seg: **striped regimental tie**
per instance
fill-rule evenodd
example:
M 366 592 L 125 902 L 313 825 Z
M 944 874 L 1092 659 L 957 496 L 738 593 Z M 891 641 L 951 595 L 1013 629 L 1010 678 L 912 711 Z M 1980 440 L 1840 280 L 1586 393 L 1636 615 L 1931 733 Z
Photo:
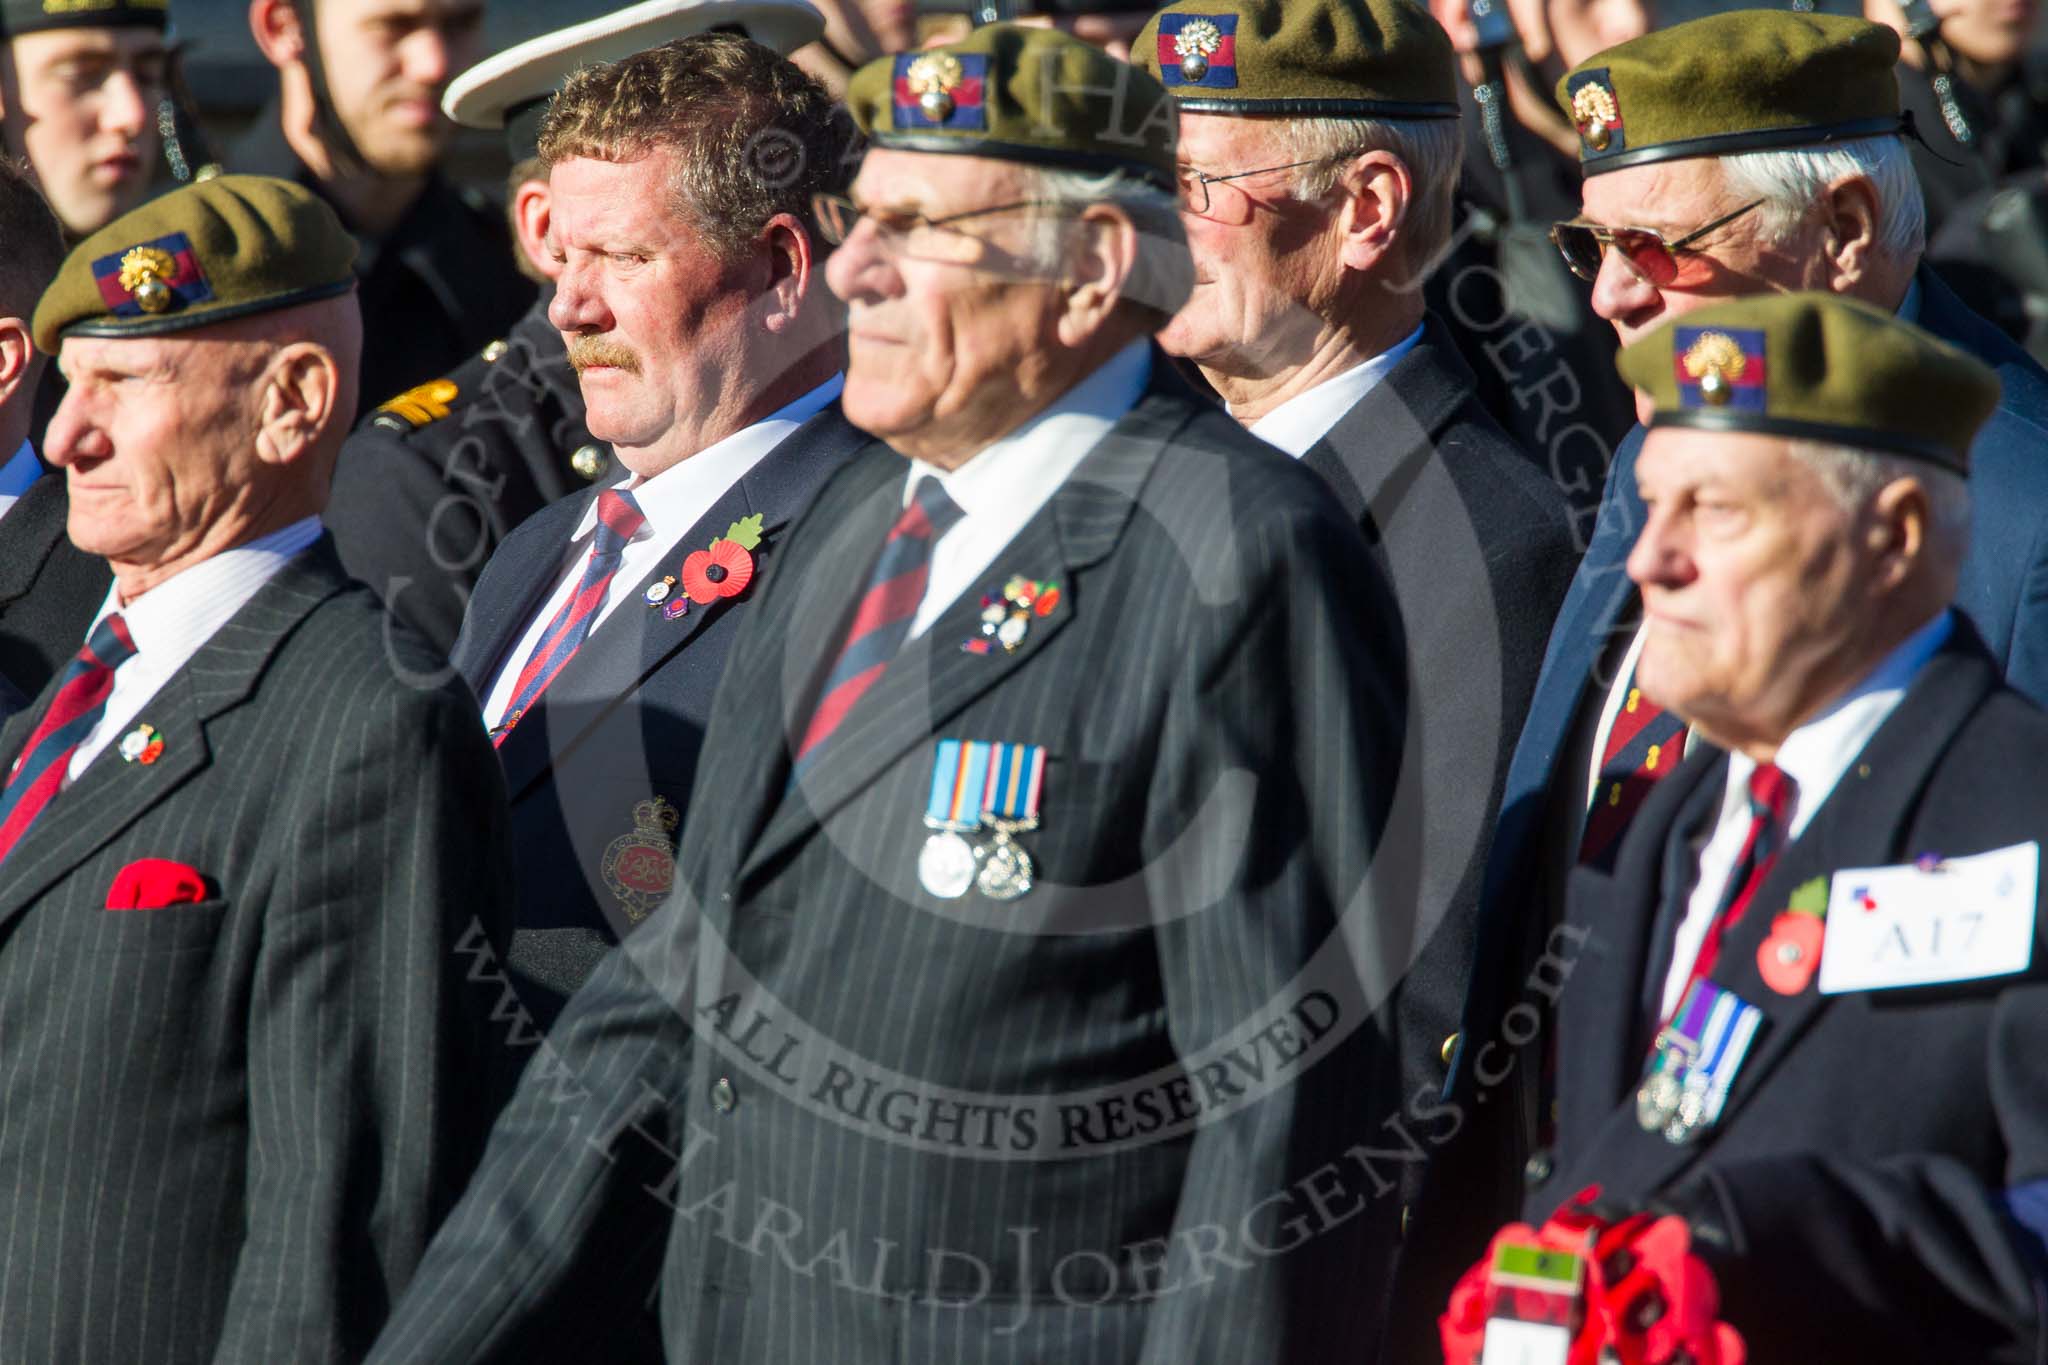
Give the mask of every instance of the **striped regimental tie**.
M 80 653 L 67 665 L 50 706 L 32 732 L 0 794 L 0 864 L 4 861 L 61 789 L 73 752 L 100 721 L 113 686 L 115 670 L 137 652 L 124 618 L 112 612 L 97 625 Z
M 920 479 L 909 504 L 888 533 L 840 650 L 820 690 L 818 701 L 795 755 L 799 771 L 812 760 L 901 648 L 926 592 L 934 543 L 965 515 L 934 476 Z
M 609 488 L 600 493 L 597 504 L 598 524 L 581 582 L 548 625 L 521 670 L 510 703 L 492 734 L 494 745 L 500 745 L 586 640 L 602 607 L 610 585 L 622 561 L 625 546 L 644 523 L 645 517 L 630 494 Z
M 1682 719 L 1642 694 L 1632 673 L 1623 704 L 1615 718 L 1603 752 L 1593 803 L 1589 809 L 1579 852 L 1579 863 L 1610 871 L 1623 833 L 1656 783 L 1676 768 L 1683 757 L 1688 728 Z

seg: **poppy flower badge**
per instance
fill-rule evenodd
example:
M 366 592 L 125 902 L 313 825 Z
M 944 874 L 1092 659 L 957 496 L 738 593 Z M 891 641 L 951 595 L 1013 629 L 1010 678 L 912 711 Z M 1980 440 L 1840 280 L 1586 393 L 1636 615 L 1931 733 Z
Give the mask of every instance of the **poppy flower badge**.
M 713 541 L 708 548 L 690 552 L 682 562 L 678 575 L 669 575 L 650 585 L 642 596 L 649 606 L 660 609 L 665 619 L 674 620 L 686 614 L 691 603 L 704 606 L 743 594 L 757 573 L 755 554 L 763 542 L 762 515 L 756 514 L 731 524 L 725 535 Z
M 1774 992 L 1788 997 L 1803 993 L 1820 967 L 1829 897 L 1829 881 L 1818 876 L 1796 887 L 1786 910 L 1774 918 L 1769 933 L 1758 949 L 1756 962 L 1760 977 Z

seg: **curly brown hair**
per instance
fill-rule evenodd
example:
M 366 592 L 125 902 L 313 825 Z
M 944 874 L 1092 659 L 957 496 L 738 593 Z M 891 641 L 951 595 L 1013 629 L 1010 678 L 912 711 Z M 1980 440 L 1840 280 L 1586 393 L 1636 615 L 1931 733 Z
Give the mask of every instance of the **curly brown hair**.
M 585 67 L 571 76 L 553 102 L 540 131 L 540 158 L 545 167 L 576 157 L 616 162 L 633 162 L 663 147 L 676 152 L 672 206 L 722 261 L 735 261 L 775 214 L 794 214 L 818 245 L 812 196 L 844 189 L 857 163 L 858 136 L 849 118 L 816 81 L 773 51 L 736 34 L 714 32 L 689 36 L 614 62 Z

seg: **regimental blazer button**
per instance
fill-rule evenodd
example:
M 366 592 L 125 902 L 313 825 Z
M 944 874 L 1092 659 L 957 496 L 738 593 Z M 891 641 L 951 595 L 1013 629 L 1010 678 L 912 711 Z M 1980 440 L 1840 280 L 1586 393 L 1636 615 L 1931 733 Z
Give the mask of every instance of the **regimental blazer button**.
M 737 1101 L 736 1090 L 729 1078 L 720 1077 L 711 1088 L 710 1097 L 714 1109 L 721 1114 L 729 1114 L 735 1109 Z

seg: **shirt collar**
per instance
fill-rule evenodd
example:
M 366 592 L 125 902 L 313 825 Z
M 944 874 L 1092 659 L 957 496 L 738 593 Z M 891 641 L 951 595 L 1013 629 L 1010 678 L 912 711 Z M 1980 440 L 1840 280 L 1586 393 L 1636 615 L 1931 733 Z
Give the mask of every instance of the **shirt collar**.
M 1251 426 L 1249 433 L 1300 459 L 1395 366 L 1421 339 L 1423 328 L 1419 325 L 1392 347 L 1282 403 Z
M 17 499 L 24 494 L 42 474 L 42 467 L 30 442 L 26 438 L 13 456 L 0 466 L 0 498 Z
M 634 475 L 612 486 L 631 493 L 646 521 L 631 539 L 636 542 L 659 538 L 669 543 L 687 531 L 701 513 L 705 492 L 710 491 L 713 501 L 794 431 L 838 397 L 844 385 L 843 373 L 836 375 L 758 422 L 733 433 L 646 480 Z M 597 499 L 589 500 L 572 537 L 579 542 L 594 533 L 597 516 Z
M 1903 698 L 1912 681 L 1948 640 L 1953 628 L 1953 613 L 1945 610 L 1906 639 L 1843 697 L 1795 730 L 1780 745 L 1773 762 L 1795 782 L 1795 803 L 1789 833 L 1798 838 L 1844 773 Z M 1740 753 L 1732 755 L 1729 776 L 1729 802 L 1746 793 L 1748 781 L 1757 764 Z
M 912 458 L 903 493 L 905 507 L 921 477 L 935 477 L 967 518 L 995 511 L 1007 502 L 1035 496 L 1040 502 L 1137 403 L 1150 381 L 1151 359 L 1149 339 L 1134 340 L 1048 406 L 952 471 Z M 1020 452 L 1036 452 L 1038 458 L 1020 458 Z
M 318 516 L 309 516 L 277 531 L 208 558 L 159 583 L 131 602 L 122 603 L 118 583 L 112 584 L 92 624 L 93 628 L 115 611 L 120 611 L 141 656 L 154 648 L 161 655 L 185 642 L 204 641 L 236 614 L 257 588 L 283 563 L 313 544 L 323 532 Z
M 1910 280 L 1908 288 L 1895 314 L 1900 320 L 1915 324 L 1919 322 L 1923 296 L 1921 284 L 1917 274 Z

